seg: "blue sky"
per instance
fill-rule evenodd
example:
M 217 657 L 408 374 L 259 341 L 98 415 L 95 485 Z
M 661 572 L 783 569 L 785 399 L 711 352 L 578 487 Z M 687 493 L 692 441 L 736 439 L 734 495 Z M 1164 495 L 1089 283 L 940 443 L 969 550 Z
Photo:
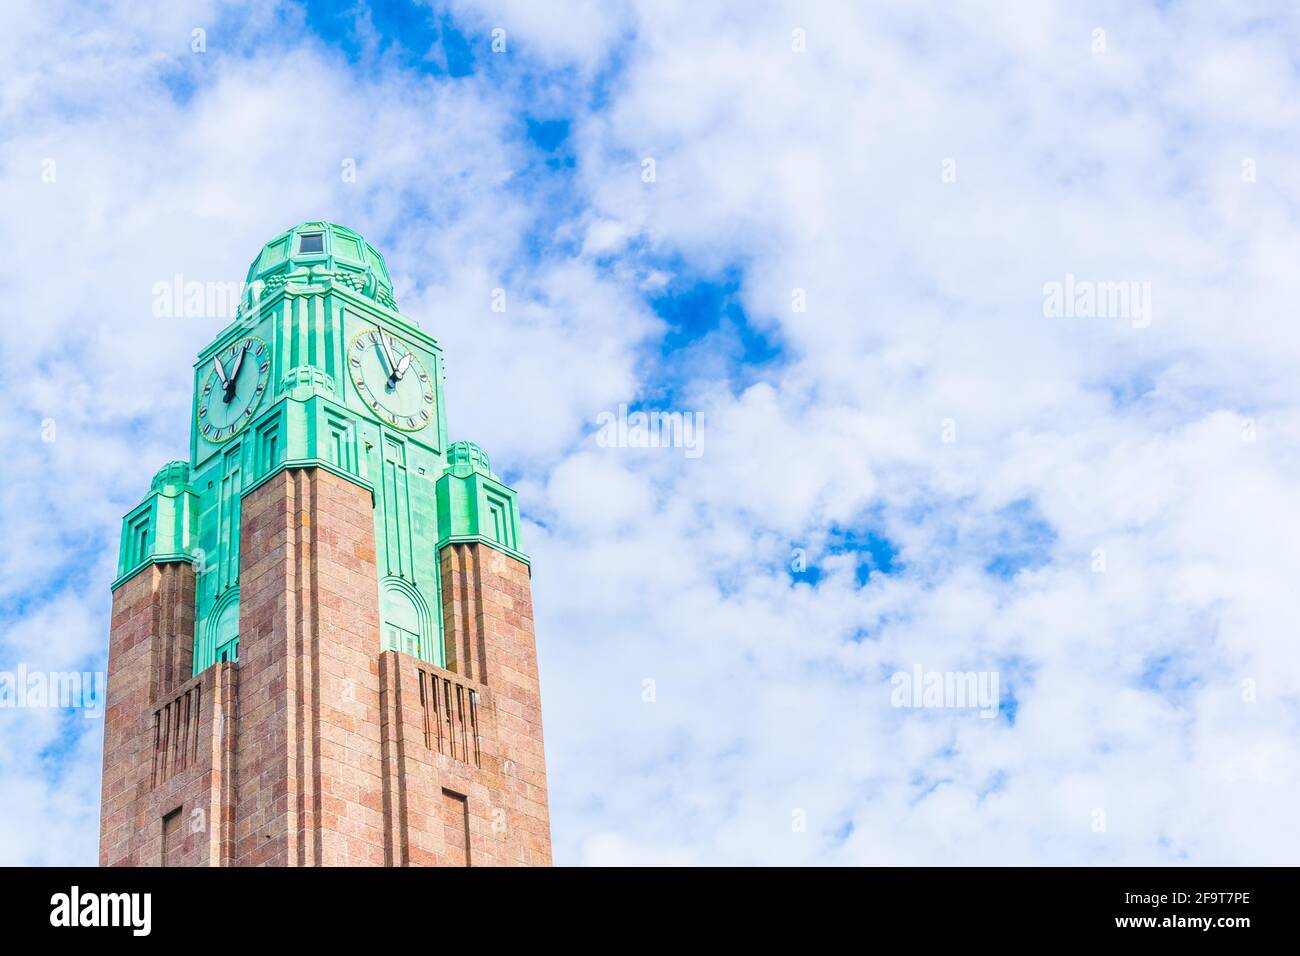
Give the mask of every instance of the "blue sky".
M 1300 665 L 1291 631 L 1300 424 L 1292 311 L 1300 283 L 1297 19 L 1290 5 L 785 3 L 175 3 L 153 12 L 109 0 L 94 18 L 36 0 L 0 12 L 0 218 L 10 239 L 1 269 L 16 308 L 0 323 L 0 435 L 8 452 L 0 496 L 0 670 L 103 670 L 120 517 L 145 493 L 154 470 L 187 448 L 192 358 L 225 323 L 218 317 L 159 320 L 149 307 L 160 280 L 239 281 L 264 240 L 296 222 L 323 217 L 357 229 L 386 254 L 400 306 L 445 347 L 452 437 L 478 441 L 520 493 L 533 575 L 557 863 L 1276 863 L 1294 860 Z M 0 863 L 91 862 L 95 859 L 101 723 L 55 709 L 0 709 Z M 958 708 L 893 707 L 889 676 L 914 669 L 999 675 L 999 720 Z M 620 407 L 700 416 L 704 453 L 600 445 L 597 420 Z M 1106 315 L 1049 316 L 1047 291 L 1066 282 L 1149 293 L 1149 313 L 1123 298 Z

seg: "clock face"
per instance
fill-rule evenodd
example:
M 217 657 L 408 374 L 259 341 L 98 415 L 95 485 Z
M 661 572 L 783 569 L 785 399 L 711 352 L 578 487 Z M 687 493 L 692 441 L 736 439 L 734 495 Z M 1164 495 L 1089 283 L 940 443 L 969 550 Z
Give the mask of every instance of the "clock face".
M 422 430 L 435 420 L 435 396 L 432 378 L 410 346 L 381 329 L 369 329 L 357 335 L 349 349 L 348 364 L 352 379 L 360 397 L 375 415 L 395 429 L 411 432 Z
M 247 337 L 234 343 L 216 355 L 208 367 L 208 374 L 199 397 L 198 410 L 198 428 L 204 439 L 213 444 L 221 444 L 237 436 L 253 418 L 267 389 L 270 373 L 270 353 L 264 342 L 258 337 Z

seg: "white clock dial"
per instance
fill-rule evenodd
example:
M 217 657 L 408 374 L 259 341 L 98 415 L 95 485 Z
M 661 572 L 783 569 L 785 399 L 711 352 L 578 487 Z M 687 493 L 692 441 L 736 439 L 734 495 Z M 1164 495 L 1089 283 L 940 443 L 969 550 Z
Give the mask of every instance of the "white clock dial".
M 354 338 L 348 354 L 349 371 L 357 393 L 373 414 L 395 429 L 412 432 L 423 430 L 435 420 L 435 397 L 433 380 L 412 347 L 384 330 L 375 328 L 364 331 Z

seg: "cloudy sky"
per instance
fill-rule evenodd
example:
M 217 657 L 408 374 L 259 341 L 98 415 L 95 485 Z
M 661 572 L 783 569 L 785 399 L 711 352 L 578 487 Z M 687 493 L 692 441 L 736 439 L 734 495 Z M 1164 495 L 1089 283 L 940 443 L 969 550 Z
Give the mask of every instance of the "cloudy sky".
M 299 221 L 324 218 L 356 228 L 387 255 L 399 304 L 445 347 L 451 436 L 480 442 L 521 497 L 533 577 L 556 863 L 1039 864 L 1277 864 L 1297 860 L 1300 702 L 1296 568 L 1300 565 L 1300 338 L 1295 329 L 1300 280 L 1300 23 L 1292 3 L 851 3 L 548 2 L 341 4 L 8 0 L 0 16 L 0 271 L 10 307 L 0 323 L 0 670 L 103 670 L 121 516 L 142 497 L 156 468 L 187 450 L 192 362 L 222 321 L 153 316 L 152 291 L 160 280 L 239 281 L 265 240 Z M 0 864 L 94 863 L 102 724 L 71 710 L 0 708 Z M 698 416 L 701 452 L 602 444 L 597 423 L 622 405 Z M 997 676 L 996 715 L 955 707 L 899 707 L 893 675 L 917 670 Z

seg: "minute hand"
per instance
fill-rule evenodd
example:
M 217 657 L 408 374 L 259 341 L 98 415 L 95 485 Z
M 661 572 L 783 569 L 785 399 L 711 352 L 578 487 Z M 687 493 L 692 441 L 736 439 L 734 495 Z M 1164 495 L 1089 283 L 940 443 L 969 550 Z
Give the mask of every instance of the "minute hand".
M 390 373 L 390 377 L 396 372 L 397 363 L 388 344 L 387 338 L 381 330 L 379 336 L 381 345 Z

